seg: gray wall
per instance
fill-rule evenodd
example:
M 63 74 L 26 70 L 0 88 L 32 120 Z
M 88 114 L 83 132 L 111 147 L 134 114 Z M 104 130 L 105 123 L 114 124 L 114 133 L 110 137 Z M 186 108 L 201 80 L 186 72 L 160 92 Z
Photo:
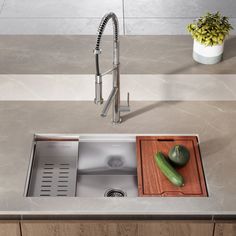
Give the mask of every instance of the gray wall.
M 184 34 L 186 34 L 186 24 L 207 11 L 220 11 L 224 14 L 231 17 L 232 24 L 236 27 L 236 0 L 0 0 L 0 34 L 80 34 L 84 35 L 89 34 L 95 34 L 99 22 L 102 15 L 109 11 L 113 11 L 118 15 L 120 22 L 120 28 L 121 34 L 134 35 Z M 108 29 L 107 34 L 111 33 Z

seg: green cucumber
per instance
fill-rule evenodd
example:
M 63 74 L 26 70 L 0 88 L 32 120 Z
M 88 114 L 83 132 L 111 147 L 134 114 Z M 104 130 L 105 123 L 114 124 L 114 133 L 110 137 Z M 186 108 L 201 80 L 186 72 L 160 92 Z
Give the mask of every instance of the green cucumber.
M 167 178 L 172 184 L 179 187 L 184 186 L 184 180 L 181 174 L 178 173 L 171 165 L 167 160 L 163 154 L 162 152 L 158 152 L 154 157 L 155 160 L 157 165 L 161 171 Z

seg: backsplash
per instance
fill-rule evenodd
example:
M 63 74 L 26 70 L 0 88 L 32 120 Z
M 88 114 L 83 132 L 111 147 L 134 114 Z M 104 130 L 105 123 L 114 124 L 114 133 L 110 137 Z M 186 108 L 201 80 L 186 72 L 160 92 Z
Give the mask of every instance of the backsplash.
M 101 18 L 106 12 L 112 11 L 116 13 L 119 18 L 121 35 L 165 35 L 186 34 L 185 26 L 195 18 L 203 14 L 208 11 L 220 11 L 225 15 L 230 16 L 232 25 L 236 27 L 236 0 L 221 1 L 209 0 L 194 0 L 190 1 L 180 0 L 113 0 L 63 0 L 59 1 L 55 0 L 25 0 L 21 1 L 13 0 L 0 0 L 0 34 L 68 34 L 91 35 L 95 34 Z M 112 27 L 105 32 L 110 35 Z M 231 33 L 235 34 L 236 30 Z

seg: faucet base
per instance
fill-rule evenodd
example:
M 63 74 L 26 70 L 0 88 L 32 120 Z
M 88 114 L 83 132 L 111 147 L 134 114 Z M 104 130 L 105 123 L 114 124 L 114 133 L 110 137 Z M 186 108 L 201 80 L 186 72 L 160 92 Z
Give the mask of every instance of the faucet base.
M 112 119 L 112 123 L 113 125 L 117 125 L 121 123 L 122 123 L 122 117 L 121 119 L 120 117 L 118 122 L 113 120 Z
M 97 100 L 95 97 L 94 102 L 95 104 L 99 105 L 103 104 L 103 99 Z

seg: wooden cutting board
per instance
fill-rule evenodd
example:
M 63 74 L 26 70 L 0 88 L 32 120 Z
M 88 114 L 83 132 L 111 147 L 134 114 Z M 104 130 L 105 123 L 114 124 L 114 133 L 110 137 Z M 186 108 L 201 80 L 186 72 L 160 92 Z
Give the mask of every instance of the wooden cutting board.
M 139 196 L 203 196 L 207 196 L 207 191 L 199 148 L 197 136 L 138 136 L 136 140 L 137 146 L 138 182 Z M 189 150 L 190 154 L 190 159 L 186 166 L 176 169 L 184 178 L 186 184 L 182 187 L 176 187 L 165 177 L 156 164 L 154 159 L 154 155 L 159 151 L 163 152 L 164 155 L 167 156 L 170 148 L 177 144 L 185 146 Z

